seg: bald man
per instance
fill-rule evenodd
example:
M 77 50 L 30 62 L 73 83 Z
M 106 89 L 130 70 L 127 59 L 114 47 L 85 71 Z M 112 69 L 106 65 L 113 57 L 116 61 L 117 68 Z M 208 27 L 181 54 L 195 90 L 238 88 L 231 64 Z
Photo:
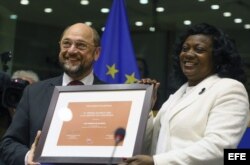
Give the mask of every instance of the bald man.
M 18 106 L 12 122 L 9 128 L 6 132 L 0 144 L 0 155 L 2 160 L 8 165 L 22 165 L 26 164 L 31 165 L 40 164 L 33 161 L 34 151 L 41 132 L 38 130 L 41 130 L 43 126 L 53 92 L 55 86 L 67 86 L 72 80 L 77 80 L 86 85 L 99 84 L 105 83 L 101 81 L 93 74 L 93 65 L 100 55 L 100 38 L 96 30 L 82 23 L 76 23 L 66 28 L 62 34 L 60 42 L 59 62 L 64 71 L 64 73 L 60 76 L 45 80 L 28 86 L 25 90 Z

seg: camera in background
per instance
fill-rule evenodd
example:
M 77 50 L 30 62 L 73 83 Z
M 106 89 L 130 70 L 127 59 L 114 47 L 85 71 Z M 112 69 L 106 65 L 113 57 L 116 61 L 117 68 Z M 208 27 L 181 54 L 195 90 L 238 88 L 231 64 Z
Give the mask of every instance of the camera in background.
M 26 80 L 25 80 L 18 78 L 14 78 L 16 79 L 11 79 L 10 83 L 5 88 L 3 91 L 2 99 L 2 103 L 5 108 L 16 108 L 16 107 L 20 100 L 22 96 L 24 88 L 28 85 L 29 85 L 29 82 Z
M 0 82 L 1 86 L 0 91 L 0 106 L 2 111 L 7 108 L 8 109 L 15 109 L 21 98 L 23 93 L 24 88 L 28 85 L 39 81 L 39 77 L 34 71 L 30 70 L 18 70 L 13 73 L 11 79 L 9 75 L 4 72 L 1 72 L 0 70 Z

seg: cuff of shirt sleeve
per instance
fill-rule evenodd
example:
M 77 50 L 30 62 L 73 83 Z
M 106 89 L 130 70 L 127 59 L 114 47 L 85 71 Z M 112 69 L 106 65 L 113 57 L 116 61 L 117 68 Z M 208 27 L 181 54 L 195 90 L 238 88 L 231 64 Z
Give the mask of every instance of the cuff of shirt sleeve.
M 28 151 L 25 156 L 25 157 L 24 161 L 25 165 L 28 165 L 28 155 L 30 151 Z

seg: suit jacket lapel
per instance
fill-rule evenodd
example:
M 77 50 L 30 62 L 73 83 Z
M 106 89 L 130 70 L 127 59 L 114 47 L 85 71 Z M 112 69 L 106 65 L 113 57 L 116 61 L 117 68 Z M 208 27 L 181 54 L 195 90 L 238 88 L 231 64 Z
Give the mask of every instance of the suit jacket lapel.
M 51 79 L 49 83 L 51 86 L 62 86 L 62 82 L 63 76 L 62 75 Z
M 200 97 L 201 97 L 203 93 L 207 90 L 218 80 L 218 76 L 216 75 L 212 75 L 204 80 L 192 89 L 182 98 L 181 97 L 184 93 L 187 86 L 187 83 L 185 84 L 174 94 L 173 105 L 170 109 L 168 116 L 169 117 L 169 121 L 177 114 L 183 110 L 192 103 Z

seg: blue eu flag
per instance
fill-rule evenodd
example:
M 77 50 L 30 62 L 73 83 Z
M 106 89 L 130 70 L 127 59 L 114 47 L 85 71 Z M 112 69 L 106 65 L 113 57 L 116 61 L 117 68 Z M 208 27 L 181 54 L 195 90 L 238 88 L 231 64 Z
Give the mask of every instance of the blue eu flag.
M 102 36 L 101 43 L 102 48 L 100 56 L 98 60 L 94 66 L 94 73 L 102 80 L 108 83 L 120 83 L 118 84 L 127 83 L 132 83 L 139 79 L 140 79 L 139 71 L 134 53 L 133 47 L 131 41 L 129 30 L 128 21 L 125 8 L 124 0 L 114 0 L 106 24 L 105 29 Z
M 250 149 L 250 127 L 248 127 L 243 135 L 243 136 L 238 146 L 239 149 Z

